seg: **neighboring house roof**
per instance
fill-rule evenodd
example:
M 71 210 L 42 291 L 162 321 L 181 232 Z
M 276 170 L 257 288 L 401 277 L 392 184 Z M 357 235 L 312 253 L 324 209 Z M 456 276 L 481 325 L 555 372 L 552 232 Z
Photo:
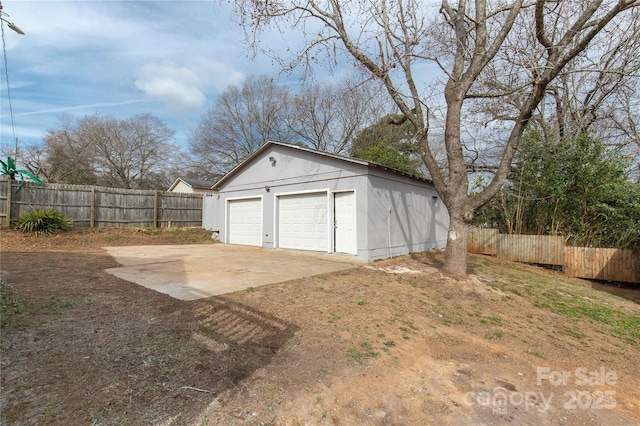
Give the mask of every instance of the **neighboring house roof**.
M 229 179 L 236 174 L 248 164 L 253 159 L 258 156 L 270 146 L 280 146 L 292 149 L 295 149 L 344 161 L 354 164 L 358 164 L 369 167 L 378 168 L 397 174 L 415 179 L 423 182 L 434 183 L 429 179 L 413 175 L 409 173 L 376 163 L 361 159 L 336 154 L 285 143 L 272 141 L 267 141 L 255 151 L 218 181 L 212 188 L 217 189 Z
M 170 187 L 167 191 L 172 191 L 176 187 L 179 182 L 182 182 L 188 186 L 195 189 L 211 189 L 216 183 L 216 181 L 210 181 L 197 179 L 193 179 L 184 177 L 178 177 Z

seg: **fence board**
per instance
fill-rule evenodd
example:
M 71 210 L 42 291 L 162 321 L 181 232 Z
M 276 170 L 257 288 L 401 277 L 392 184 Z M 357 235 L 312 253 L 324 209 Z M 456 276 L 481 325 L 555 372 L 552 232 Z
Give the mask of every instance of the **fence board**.
M 565 241 L 564 237 L 558 236 L 525 235 L 505 234 L 499 234 L 497 240 L 497 254 L 498 258 L 528 263 L 551 265 L 563 265 L 564 261 L 564 253 Z
M 185 198 L 184 194 L 174 193 L 163 193 L 162 197 L 159 201 L 159 215 L 158 220 L 161 225 L 166 227 L 177 226 L 194 226 L 189 224 L 197 223 L 202 227 L 202 218 L 203 208 L 202 204 L 203 196 L 202 194 L 197 195 L 200 204 L 195 207 L 190 198 Z
M 202 195 L 164 192 L 151 190 L 134 190 L 78 185 L 54 184 L 38 185 L 28 181 L 18 194 L 8 198 L 8 179 L 0 179 L 0 224 L 4 226 L 8 226 L 7 213 L 10 207 L 10 219 L 14 220 L 24 213 L 35 208 L 46 209 L 54 209 L 72 218 L 75 226 L 121 227 L 186 226 L 202 226 Z M 12 181 L 12 195 L 18 189 L 20 182 Z
M 9 212 L 11 202 L 11 198 L 10 185 L 9 180 L 7 176 L 2 176 L 0 179 L 0 225 L 8 221 L 7 216 Z
M 472 253 L 490 255 L 497 255 L 497 243 L 498 229 L 469 228 L 468 245 L 468 251 Z
M 565 247 L 565 260 L 564 271 L 566 275 L 574 277 L 612 281 L 636 283 L 640 283 L 640 251 L 617 249 L 574 247 Z

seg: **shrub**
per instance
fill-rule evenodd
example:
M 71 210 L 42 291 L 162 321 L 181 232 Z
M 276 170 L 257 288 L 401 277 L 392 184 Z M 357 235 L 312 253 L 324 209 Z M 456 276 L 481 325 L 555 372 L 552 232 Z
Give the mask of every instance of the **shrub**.
M 23 214 L 18 220 L 17 229 L 18 229 L 25 233 L 34 233 L 37 235 L 41 233 L 47 234 L 51 234 L 71 229 L 73 225 L 72 219 L 69 217 L 60 213 L 53 209 L 43 210 L 39 209 L 35 209 Z

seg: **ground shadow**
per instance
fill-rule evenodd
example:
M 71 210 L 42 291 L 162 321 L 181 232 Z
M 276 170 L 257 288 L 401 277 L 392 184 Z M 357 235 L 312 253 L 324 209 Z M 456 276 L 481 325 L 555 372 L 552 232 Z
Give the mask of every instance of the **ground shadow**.
M 636 303 L 636 304 L 640 304 L 640 284 L 626 283 L 618 283 L 589 280 L 583 279 L 587 283 L 593 288 L 616 296 L 621 297 Z
M 420 253 L 414 253 L 410 254 L 411 258 L 421 263 L 432 267 L 441 270 L 444 266 L 444 253 L 441 249 L 436 251 L 432 251 Z M 471 262 L 467 261 L 467 274 L 472 275 L 476 273 L 477 265 Z
M 1 402 L 3 423 L 12 424 L 188 424 L 222 392 L 231 388 L 268 363 L 297 331 L 297 327 L 273 315 L 224 297 L 220 297 L 184 302 L 105 273 L 104 269 L 116 266 L 113 258 L 96 250 L 91 253 L 47 252 L 2 253 L 3 279 L 10 283 L 12 295 L 23 308 L 3 324 L 0 348 L 3 361 Z

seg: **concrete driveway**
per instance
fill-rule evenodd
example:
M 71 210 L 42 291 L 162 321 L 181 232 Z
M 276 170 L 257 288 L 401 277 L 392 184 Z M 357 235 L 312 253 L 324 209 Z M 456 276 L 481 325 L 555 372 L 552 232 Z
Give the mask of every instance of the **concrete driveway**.
M 122 266 L 105 270 L 120 278 L 146 287 L 182 300 L 193 300 L 279 282 L 353 268 L 362 262 L 353 255 L 331 254 L 316 252 L 278 249 L 265 249 L 256 247 L 222 244 L 207 245 L 136 246 L 118 247 L 104 247 L 108 252 Z

